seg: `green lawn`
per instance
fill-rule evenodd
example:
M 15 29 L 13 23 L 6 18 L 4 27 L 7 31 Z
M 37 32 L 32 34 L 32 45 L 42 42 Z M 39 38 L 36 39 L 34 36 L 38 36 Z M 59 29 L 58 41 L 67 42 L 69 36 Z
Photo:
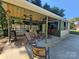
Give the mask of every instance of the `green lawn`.
M 72 30 L 71 29 L 70 34 L 75 34 L 79 35 L 79 30 Z

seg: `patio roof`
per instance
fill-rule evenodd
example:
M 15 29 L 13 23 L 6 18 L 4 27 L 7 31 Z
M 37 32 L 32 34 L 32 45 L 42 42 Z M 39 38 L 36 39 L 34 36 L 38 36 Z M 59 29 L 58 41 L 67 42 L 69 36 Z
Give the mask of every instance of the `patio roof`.
M 24 0 L 18 0 L 20 1 L 16 0 L 3 0 L 1 1 L 6 2 L 17 6 L 21 7 L 25 9 L 27 9 L 34 12 L 39 13 L 46 16 L 57 19 L 62 20 L 64 20 L 64 18 L 57 15 L 44 9 L 33 4 Z

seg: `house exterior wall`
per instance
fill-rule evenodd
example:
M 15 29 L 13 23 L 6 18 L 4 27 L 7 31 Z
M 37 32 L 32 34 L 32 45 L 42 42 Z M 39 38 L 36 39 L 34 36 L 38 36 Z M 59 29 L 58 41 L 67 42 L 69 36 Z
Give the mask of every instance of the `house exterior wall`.
M 75 26 L 75 29 L 78 30 L 79 30 L 79 21 L 75 21 L 77 22 L 74 22 Z
M 65 22 L 68 23 L 66 25 L 66 29 L 64 29 L 65 27 L 64 26 L 64 22 L 61 21 L 61 28 L 60 33 L 60 37 L 63 38 L 67 37 L 69 34 L 69 32 L 70 28 L 69 30 L 70 26 L 69 22 Z
M 46 31 L 46 24 L 42 24 L 42 33 L 45 33 Z
M 79 24 L 77 25 L 76 26 L 76 30 L 79 30 Z
M 64 38 L 68 36 L 69 34 L 69 30 L 62 30 L 61 33 L 61 38 Z

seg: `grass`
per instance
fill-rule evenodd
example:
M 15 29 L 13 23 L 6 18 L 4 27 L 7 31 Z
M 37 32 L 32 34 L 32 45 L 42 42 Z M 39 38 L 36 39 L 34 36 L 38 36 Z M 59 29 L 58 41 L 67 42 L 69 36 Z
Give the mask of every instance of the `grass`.
M 74 34 L 79 35 L 79 30 L 72 30 L 71 29 L 70 34 Z

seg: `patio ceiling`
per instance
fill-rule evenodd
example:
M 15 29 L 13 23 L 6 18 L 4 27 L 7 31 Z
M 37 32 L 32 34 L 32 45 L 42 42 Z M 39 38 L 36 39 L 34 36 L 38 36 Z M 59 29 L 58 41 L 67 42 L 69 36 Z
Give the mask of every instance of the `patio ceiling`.
M 61 20 L 65 19 L 57 15 L 46 10 L 35 5 L 24 0 L 18 0 L 20 1 L 16 0 L 1 0 L 4 2 L 18 6 L 23 8 L 37 13 L 36 16 L 38 13 L 38 15 L 42 15 L 43 17 L 46 16 L 57 19 Z M 35 16 L 34 17 L 35 19 Z M 40 16 L 38 16 L 38 17 L 39 17 Z
M 27 19 L 31 16 L 29 15 L 32 15 L 32 20 L 34 20 L 43 21 L 41 20 L 45 18 L 45 16 L 39 13 L 34 12 L 30 10 L 17 6 L 9 3 L 3 2 L 2 5 L 6 12 L 7 10 L 10 11 L 9 15 L 15 18 L 18 18 L 23 19 L 25 14 Z

